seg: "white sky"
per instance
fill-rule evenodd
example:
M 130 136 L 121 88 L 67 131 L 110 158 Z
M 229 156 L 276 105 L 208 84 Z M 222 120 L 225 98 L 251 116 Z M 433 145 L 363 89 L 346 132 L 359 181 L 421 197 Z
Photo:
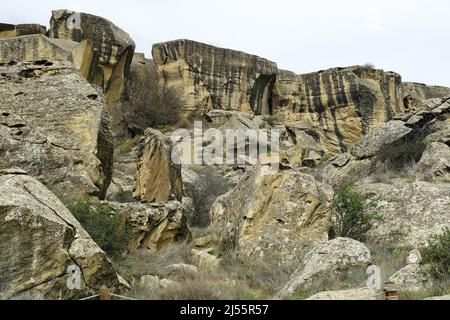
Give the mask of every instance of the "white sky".
M 403 80 L 450 86 L 450 0 L 316 0 L 312 1 L 278 0 L 146 0 L 29 0 L 13 1 L 1 0 L 0 23 L 39 23 L 48 26 L 52 9 L 68 9 L 95 14 L 109 19 L 130 34 L 137 44 L 137 50 L 151 57 L 151 44 L 158 42 L 185 38 L 255 54 L 276 62 L 279 67 L 299 73 L 310 72 L 332 67 L 371 63 L 377 67 L 398 72 L 403 75 Z

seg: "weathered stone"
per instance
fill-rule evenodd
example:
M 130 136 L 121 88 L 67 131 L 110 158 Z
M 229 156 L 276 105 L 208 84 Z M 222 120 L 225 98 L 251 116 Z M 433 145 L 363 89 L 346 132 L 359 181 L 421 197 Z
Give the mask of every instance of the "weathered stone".
M 70 63 L 52 60 L 44 66 L 39 62 L 22 63 L 15 65 L 0 66 L 0 81 L 5 80 L 0 89 L 0 168 L 19 167 L 37 177 L 59 195 L 73 197 L 86 194 L 91 194 L 103 198 L 111 180 L 113 144 L 109 127 L 109 117 L 105 110 L 105 101 L 102 93 L 88 83 Z
M 417 174 L 419 179 L 427 181 L 438 181 L 450 183 L 450 149 L 449 145 L 442 143 L 438 142 L 434 142 L 428 145 L 419 162 L 415 170 Z
M 259 114 L 265 114 L 270 113 L 270 93 L 275 81 L 277 70 L 276 64 L 267 60 L 241 52 L 212 46 L 188 40 L 177 40 L 153 45 L 152 52 L 153 58 L 157 66 L 159 82 L 164 87 L 174 87 L 179 90 L 186 103 L 185 111 L 204 110 L 212 108 L 226 110 L 234 110 Z
M 358 268 L 364 270 L 371 262 L 371 255 L 369 249 L 363 244 L 355 240 L 346 238 L 336 238 L 336 239 L 322 243 L 313 248 L 305 257 L 299 268 L 294 272 L 289 281 L 277 294 L 275 298 L 280 298 L 291 295 L 299 288 L 307 286 L 316 280 L 320 278 L 332 276 L 340 273 L 347 269 Z
M 139 143 L 137 171 L 135 178 L 135 188 L 133 194 L 134 198 L 140 201 L 149 203 L 156 202 L 165 202 L 175 199 L 181 202 L 183 186 L 182 183 L 181 164 L 175 164 L 172 160 L 172 153 L 173 145 L 171 139 L 155 129 L 148 128 Z
M 236 247 L 238 255 L 261 261 L 268 260 L 274 260 L 281 264 L 292 262 L 299 256 L 307 252 L 312 244 L 328 240 L 328 233 L 331 201 L 333 196 L 331 188 L 318 182 L 311 176 L 294 170 L 280 171 L 276 173 L 264 175 L 263 167 L 258 166 L 245 174 L 235 189 L 218 198 L 211 209 L 210 216 L 213 225 L 221 231 L 221 242 L 226 246 Z
M 406 109 L 422 109 L 426 107 L 426 103 L 425 100 L 442 97 L 450 94 L 450 88 L 439 86 L 431 86 L 419 83 L 404 82 L 402 85 L 403 102 Z
M 171 201 L 166 203 L 140 204 L 142 203 L 126 203 L 106 202 L 112 209 L 114 214 L 123 218 L 132 231 L 132 236 L 128 249 L 132 252 L 139 249 L 148 250 L 154 252 L 175 242 L 185 240 L 189 235 L 189 231 L 187 225 L 187 221 L 183 210 L 183 206 L 177 201 Z
M 426 265 L 416 264 L 409 264 L 391 276 L 388 280 L 400 291 L 412 292 L 417 291 L 424 291 L 431 288 L 433 286 L 432 275 L 431 277 L 430 267 Z
M 0 39 L 11 38 L 28 35 L 34 34 L 38 34 L 45 35 L 46 31 L 46 27 L 38 24 L 17 24 L 19 25 L 6 24 L 0 23 Z
M 450 187 L 448 183 L 431 183 L 420 181 L 411 183 L 401 180 L 394 180 L 389 185 L 381 183 L 379 188 L 371 188 L 371 184 L 361 184 L 357 186 L 357 190 L 363 193 L 369 194 L 373 197 L 366 201 L 365 208 L 366 212 L 379 214 L 383 218 L 382 221 L 377 221 L 373 229 L 368 232 L 368 240 L 376 242 L 384 241 L 391 238 L 390 245 L 394 247 L 419 248 L 423 247 L 432 236 L 442 233 L 444 227 L 450 227 Z
M 190 254 L 191 252 L 191 259 L 194 265 L 195 264 L 200 270 L 209 271 L 214 270 L 218 268 L 220 261 L 217 257 L 209 253 L 213 252 L 213 248 L 208 248 L 206 249 L 200 249 L 202 250 L 195 249 L 191 249 Z
M 54 10 L 50 22 L 49 37 L 63 39 L 67 39 L 79 42 L 87 39 L 92 40 L 93 46 L 99 55 L 98 68 L 92 80 L 94 83 L 105 88 L 107 93 L 106 96 L 108 103 L 114 103 L 121 99 L 124 92 L 129 69 L 133 56 L 135 48 L 135 44 L 128 34 L 106 19 L 96 16 L 84 13 L 78 13 L 67 10 Z
M 359 159 L 363 159 L 371 157 L 375 155 L 382 150 L 382 148 L 399 141 L 411 132 L 412 132 L 412 129 L 407 127 L 402 121 L 398 121 L 394 120 L 383 124 L 365 136 L 353 146 L 351 153 Z
M 356 289 L 352 289 L 333 291 L 328 291 L 319 293 L 312 296 L 305 300 L 366 300 L 384 300 L 384 293 L 379 290 L 367 288 L 358 288 Z
M 372 129 L 389 120 L 395 115 L 403 111 L 403 106 L 400 95 L 401 77 L 395 73 L 355 66 L 346 68 L 337 68 L 301 75 L 296 75 L 291 72 L 279 70 L 273 92 L 273 109 L 281 111 L 285 114 L 286 122 L 295 123 L 316 132 L 326 153 L 334 155 L 346 151 L 364 135 Z
M 79 43 L 68 40 L 56 39 L 52 39 L 42 35 L 29 35 L 8 39 L 0 40 L 0 64 L 6 64 L 13 65 L 20 62 L 36 62 L 37 65 L 47 66 L 51 66 L 53 60 L 58 60 L 71 62 L 76 69 L 78 69 L 83 77 L 89 80 L 92 78 L 92 74 L 95 70 L 97 62 L 93 52 L 92 42 L 88 40 Z M 39 73 L 39 68 L 35 72 Z
M 117 280 L 117 276 L 105 254 L 95 243 L 68 210 L 53 194 L 37 181 L 26 175 L 7 174 L 0 177 L 0 277 L 1 289 L 12 296 L 26 292 L 38 292 L 48 298 L 63 299 L 81 297 L 99 289 L 101 285 L 112 285 Z M 79 275 L 81 280 L 79 289 L 70 290 L 67 284 L 73 276 L 72 271 Z M 75 271 L 80 269 L 81 273 Z

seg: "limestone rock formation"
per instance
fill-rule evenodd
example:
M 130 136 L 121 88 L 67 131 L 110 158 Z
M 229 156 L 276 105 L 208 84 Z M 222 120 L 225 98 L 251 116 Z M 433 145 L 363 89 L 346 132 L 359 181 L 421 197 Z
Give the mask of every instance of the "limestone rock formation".
M 226 110 L 234 110 L 258 114 L 270 112 L 271 107 L 270 94 L 275 81 L 277 70 L 276 64 L 267 60 L 241 52 L 212 46 L 188 40 L 177 40 L 153 45 L 152 52 L 153 58 L 157 66 L 157 71 L 160 84 L 164 87 L 176 87 L 180 92 L 186 103 L 185 111 L 204 111 L 211 108 Z
M 373 212 L 381 215 L 383 220 L 376 223 L 373 229 L 368 232 L 368 239 L 377 242 L 388 240 L 393 247 L 417 248 L 423 247 L 433 235 L 442 234 L 444 227 L 450 227 L 450 187 L 448 183 L 431 183 L 422 181 L 410 182 L 401 179 L 391 181 L 391 184 L 370 184 L 360 183 L 357 188 L 360 192 L 372 196 L 366 202 L 365 208 L 366 212 Z
M 402 84 L 403 102 L 406 109 L 418 109 L 422 108 L 426 105 L 425 100 L 442 97 L 446 96 L 450 94 L 450 88 L 439 86 L 430 86 L 420 83 L 416 83 L 404 82 Z
M 175 242 L 185 240 L 189 235 L 189 231 L 187 226 L 187 222 L 183 207 L 178 201 L 171 201 L 166 203 L 154 203 L 150 204 L 106 202 L 112 209 L 114 214 L 123 218 L 131 229 L 133 234 L 129 246 L 129 251 L 133 252 L 137 250 L 148 250 L 154 252 Z
M 20 24 L 16 25 L 0 23 L 0 39 L 11 38 L 28 35 L 37 34 L 45 35 L 46 31 L 46 27 L 38 24 Z
M 350 153 L 343 153 L 328 160 L 324 167 L 315 171 L 322 175 L 325 182 L 336 188 L 344 182 L 354 183 L 381 171 L 392 169 L 401 170 L 401 165 L 413 166 L 418 179 L 422 180 L 448 182 L 449 176 L 448 127 L 450 116 L 450 96 L 427 101 L 426 109 L 407 113 L 399 114 L 392 120 L 371 131 L 353 146 Z M 417 167 L 414 162 L 418 162 Z
M 58 61 L 58 59 L 15 63 L 0 65 L 0 169 L 8 168 L 13 166 L 23 168 L 57 193 L 67 196 L 90 194 L 103 198 L 111 180 L 113 145 L 109 126 L 109 119 L 105 109 L 104 95 L 85 80 L 70 62 Z
M 27 293 L 41 294 L 44 298 L 63 299 L 81 297 L 98 290 L 101 285 L 111 286 L 118 278 L 105 254 L 95 243 L 72 215 L 56 197 L 41 184 L 21 171 L 7 169 L 6 174 L 0 173 L 0 277 L 1 291 L 12 297 Z M 81 279 L 77 287 L 76 275 Z M 67 286 L 74 283 L 74 287 Z
M 324 277 L 331 277 L 347 269 L 358 268 L 364 270 L 371 262 L 371 254 L 368 248 L 363 244 L 352 239 L 344 238 L 336 238 L 336 239 L 326 242 L 320 244 L 315 247 L 307 254 L 299 268 L 294 272 L 289 281 L 276 295 L 277 299 L 293 294 L 296 290 L 302 286 L 307 286 L 319 278 Z
M 224 247 L 235 247 L 238 255 L 260 261 L 269 260 L 274 260 L 281 264 L 291 262 L 308 251 L 311 245 L 321 241 L 327 241 L 329 224 L 331 202 L 333 195 L 331 188 L 316 181 L 312 176 L 293 170 L 281 171 L 271 174 L 264 175 L 264 167 L 256 167 L 245 174 L 235 189 L 217 199 L 211 210 L 210 217 L 213 225 L 221 231 L 221 242 Z
M 73 66 L 78 69 L 83 77 L 89 80 L 95 70 L 97 63 L 93 54 L 92 42 L 88 40 L 79 43 L 68 40 L 47 38 L 45 35 L 35 34 L 37 35 L 31 35 L 16 37 L 9 39 L 0 39 L 0 64 L 8 64 L 13 65 L 19 62 L 31 62 L 35 61 L 42 65 L 46 66 L 51 65 L 50 61 L 54 60 L 72 62 Z
M 334 155 L 346 151 L 364 135 L 377 126 L 391 119 L 395 115 L 403 111 L 403 104 L 400 91 L 401 77 L 395 73 L 365 67 L 356 66 L 345 68 L 336 68 L 303 75 L 299 75 L 286 71 L 279 70 L 273 92 L 273 109 L 284 113 L 287 123 L 295 123 L 298 128 L 303 128 L 306 132 L 312 131 L 319 136 L 320 143 L 328 154 Z
M 431 288 L 433 285 L 432 277 L 429 266 L 425 265 L 417 264 L 409 264 L 391 276 L 389 279 L 398 290 L 401 291 L 411 292 L 424 291 Z
M 139 143 L 137 171 L 135 178 L 135 188 L 133 194 L 134 198 L 140 201 L 149 203 L 158 202 L 166 202 L 170 200 L 176 200 L 181 201 L 183 189 L 181 171 L 181 165 L 177 164 L 172 161 L 172 149 L 173 147 L 171 139 L 155 129 L 148 128 Z
M 130 66 L 133 56 L 135 48 L 135 44 L 128 34 L 106 19 L 96 16 L 84 13 L 79 13 L 67 10 L 56 10 L 52 12 L 48 34 L 50 38 L 67 39 L 79 42 L 86 40 L 91 40 L 95 51 L 98 57 L 98 67 L 92 80 L 92 82 L 106 89 L 108 103 L 114 103 L 121 99 L 124 92 Z

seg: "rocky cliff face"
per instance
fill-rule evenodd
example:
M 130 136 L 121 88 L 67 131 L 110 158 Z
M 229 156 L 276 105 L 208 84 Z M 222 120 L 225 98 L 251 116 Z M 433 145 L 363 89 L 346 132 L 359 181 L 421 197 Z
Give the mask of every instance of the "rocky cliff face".
M 155 44 L 152 49 L 153 58 L 157 66 L 159 81 L 163 87 L 175 87 L 179 89 L 186 103 L 185 111 L 204 111 L 211 108 L 259 113 L 269 113 L 271 109 L 270 95 L 275 81 L 277 70 L 276 64 L 256 56 L 237 51 L 220 48 L 188 40 L 177 40 L 170 42 Z
M 92 41 L 94 49 L 98 55 L 98 67 L 92 78 L 92 82 L 105 88 L 107 93 L 106 95 L 108 103 L 116 102 L 120 100 L 124 92 L 126 80 L 129 72 L 129 67 L 133 57 L 135 46 L 134 42 L 127 33 L 122 30 L 106 19 L 93 15 L 82 13 L 77 13 L 66 10 L 57 10 L 52 12 L 48 34 L 50 38 L 68 39 L 78 42 L 88 39 Z
M 21 24 L 17 25 L 7 24 L 0 23 L 0 39 L 11 38 L 27 35 L 38 34 L 45 35 L 46 31 L 46 27 L 38 24 Z
M 109 119 L 105 109 L 105 102 L 103 94 L 89 84 L 74 67 L 72 63 L 57 61 L 55 56 L 55 60 L 42 60 L 16 63 L 12 59 L 9 64 L 0 65 L 0 169 L 8 168 L 13 166 L 20 167 L 37 177 L 52 189 L 70 196 L 89 194 L 104 197 L 111 179 L 113 146 L 109 125 Z M 30 58 L 44 58 L 48 55 L 30 55 Z M 19 54 L 16 60 L 22 59 Z
M 294 123 L 297 128 L 306 132 L 313 131 L 318 137 L 319 142 L 327 154 L 337 154 L 346 150 L 370 130 L 391 119 L 395 115 L 403 111 L 403 103 L 401 97 L 401 76 L 395 73 L 364 67 L 355 66 L 347 68 L 338 68 L 301 75 L 297 75 L 283 70 L 278 73 L 273 95 L 273 102 L 274 110 L 283 112 L 287 122 Z

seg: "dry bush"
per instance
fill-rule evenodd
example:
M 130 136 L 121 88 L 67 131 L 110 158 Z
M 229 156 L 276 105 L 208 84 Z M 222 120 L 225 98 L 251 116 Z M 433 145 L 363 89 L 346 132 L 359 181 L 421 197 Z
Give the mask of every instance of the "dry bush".
M 142 250 L 136 252 L 128 255 L 126 258 L 115 263 L 115 268 L 118 272 L 127 279 L 138 278 L 144 275 L 161 275 L 166 267 L 173 264 L 184 263 L 190 247 L 187 243 L 177 243 L 164 248 L 157 252 L 153 252 Z

